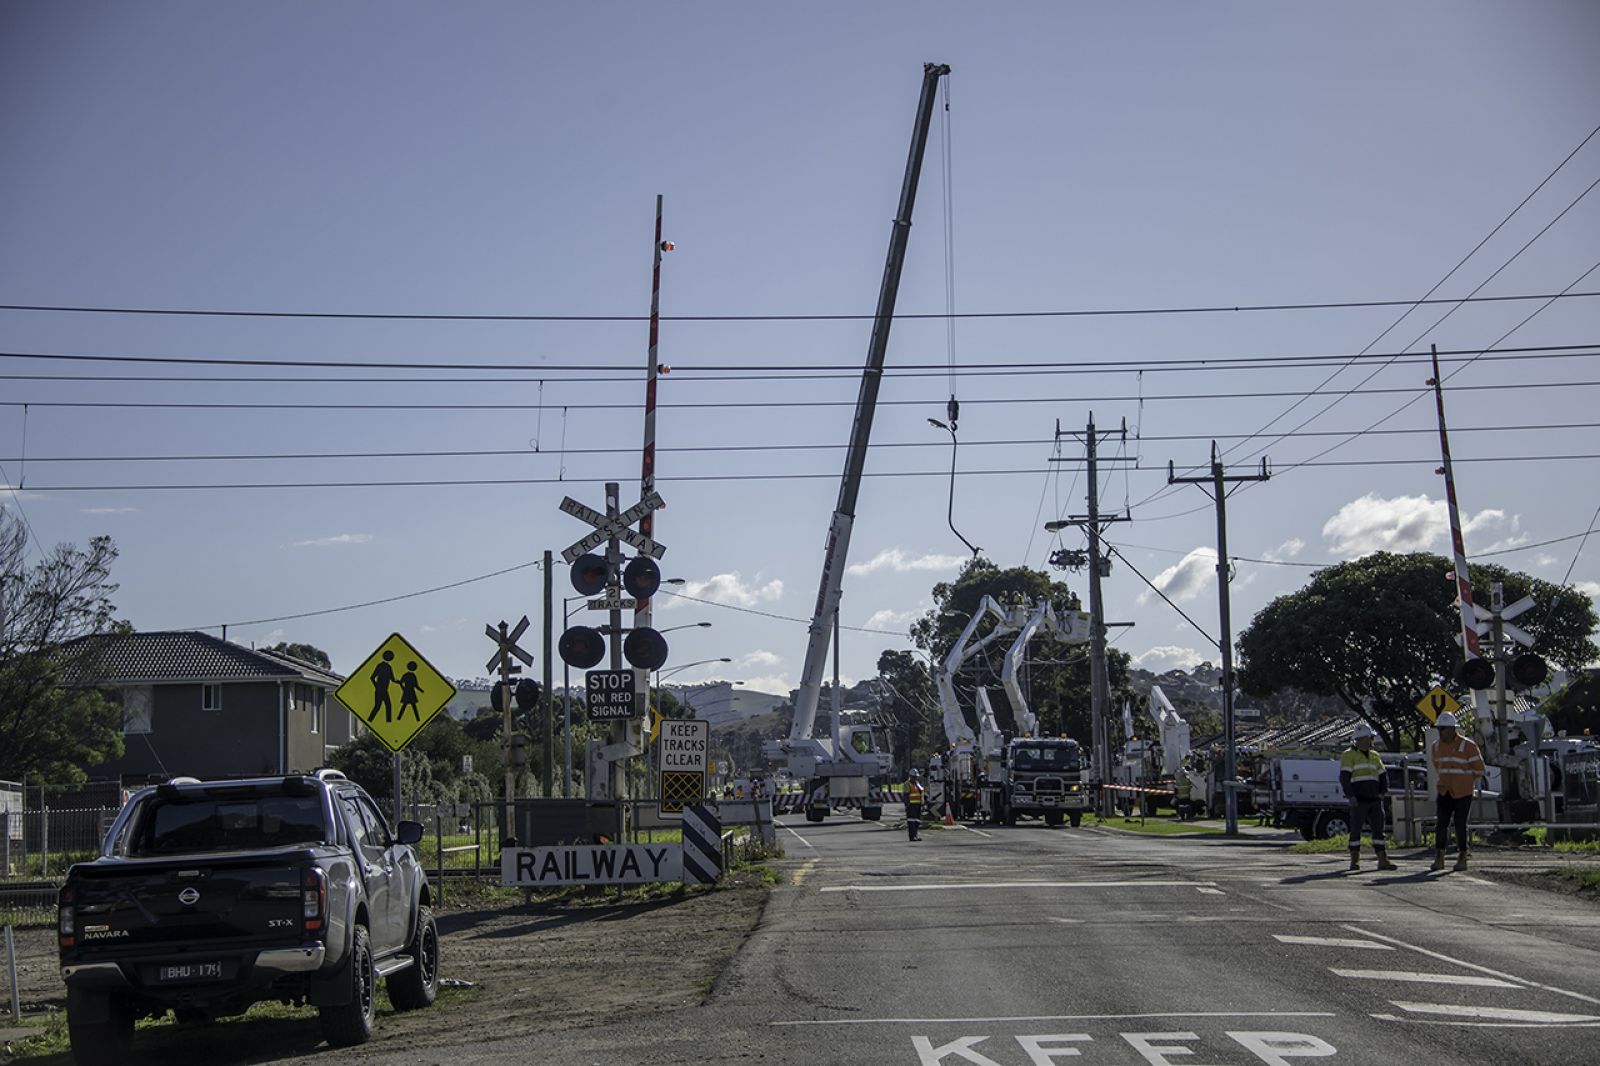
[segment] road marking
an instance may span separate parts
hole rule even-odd
[[[1449,956],[1381,934],[1375,933],[1355,925],[1344,925],[1345,929],[1371,938],[1387,942],[1451,964],[1565,996],[1600,1006],[1600,999],[1576,992],[1514,976]]]
[[[1556,1013],[1546,1011],[1463,1005],[1452,1005],[1391,1001],[1393,1005],[1411,1013],[1448,1016],[1452,1018],[1473,1018],[1483,1020],[1534,1024],[1600,1023],[1600,1016]]]
[[[993,834],[975,829],[969,826],[957,822],[957,828],[959,828],[986,838],[993,838]]]
[[[1148,887],[1193,887],[1212,883],[1169,880],[1133,881],[1053,882],[1049,881],[1021,882],[959,883],[898,885],[848,885],[823,888],[821,892],[888,892],[1032,888],[1125,888]]]
[[[1348,978],[1379,980],[1401,983],[1415,983],[1520,989],[1524,986],[1500,978],[1490,977],[1394,970],[1370,970],[1330,968],[1335,975]]]
[[[1463,881],[1480,885],[1488,885],[1493,886],[1495,882],[1462,874],[1450,879],[1454,881]]]
[[[1197,886],[1197,891],[1202,894],[1223,895],[1227,894],[1223,890],[1213,887]]]
[[[1083,924],[1084,920],[1079,918],[1055,917],[1051,916],[1047,920],[1062,924]]]
[[[1256,1012],[1158,1012],[1028,1016],[926,1018],[860,1018],[808,1019],[769,1022],[770,1027],[783,1027],[881,1024],[886,1025],[925,1024],[986,1024],[1032,1022],[1165,1019],[1258,1018],[1329,1018],[1338,1017],[1334,1012],[1286,1011],[1260,1011]]]
[[[1392,951],[1392,946],[1369,940],[1346,938],[1318,937],[1294,935],[1274,934],[1275,939],[1283,943],[1289,944]]]
[[[809,848],[814,848],[814,846],[796,831],[785,824],[781,823],[776,823],[778,826],[791,834],[805,846]]]
[[[812,859],[805,862],[794,874],[793,883],[798,886],[803,883],[815,869],[818,864],[818,859]]]

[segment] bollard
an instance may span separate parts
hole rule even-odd
[[[445,898],[444,879],[444,851],[442,843],[442,824],[437,805],[434,812],[434,817],[436,833],[436,860],[438,869],[437,886],[438,904],[443,907]]]
[[[11,995],[11,1014],[14,1023],[20,1024],[21,1020],[20,1003],[20,991],[18,985],[15,950],[12,926],[8,924],[4,928],[4,937],[8,966]]]

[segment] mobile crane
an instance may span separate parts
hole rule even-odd
[[[808,633],[807,649],[789,737],[769,742],[764,752],[769,759],[786,762],[791,773],[805,781],[807,820],[822,821],[834,801],[848,799],[859,802],[863,818],[876,819],[882,808],[870,802],[872,780],[889,774],[893,759],[869,726],[842,724],[836,685],[830,738],[813,737],[831,632],[836,628],[843,576],[908,239],[916,193],[939,80],[950,72],[947,65],[928,63],[925,69],[898,210],[894,222],[837,502],[828,531],[818,594]]]

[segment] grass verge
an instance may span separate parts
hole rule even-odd
[[[1085,822],[1089,825],[1095,825],[1132,832],[1154,835],[1220,836],[1226,834],[1224,829],[1203,823],[1175,821],[1163,818],[1150,818],[1116,817],[1102,819],[1091,815]]]

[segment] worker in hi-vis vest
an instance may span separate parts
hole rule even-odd
[[[1360,871],[1360,844],[1363,827],[1369,829],[1379,871],[1398,869],[1388,858],[1385,838],[1386,818],[1385,801],[1388,791],[1385,767],[1378,753],[1372,750],[1375,733],[1369,724],[1361,721],[1353,729],[1353,746],[1341,755],[1339,782],[1349,802],[1349,835],[1350,871]]]
[[[1447,712],[1438,716],[1435,724],[1440,735],[1430,750],[1431,763],[1437,775],[1437,813],[1435,829],[1435,857],[1431,870],[1444,870],[1446,847],[1451,826],[1454,826],[1457,845],[1457,859],[1453,869],[1459,871],[1467,869],[1469,844],[1468,819],[1477,782],[1485,774],[1485,765],[1480,749],[1474,741],[1458,734],[1458,721],[1453,713]]]
[[[924,788],[919,773],[914,769],[909,772],[907,783],[905,803],[908,840],[915,841],[920,840],[921,815],[924,798]]]

